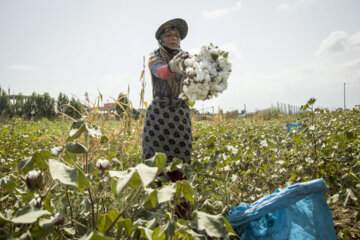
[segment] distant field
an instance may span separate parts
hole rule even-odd
[[[242,202],[251,203],[279,188],[295,183],[319,178],[323,178],[330,188],[326,196],[332,211],[338,239],[360,239],[360,110],[335,111],[317,110],[310,109],[307,113],[278,120],[263,121],[238,119],[226,119],[218,115],[207,120],[193,122],[193,147],[192,164],[184,166],[179,161],[175,164],[166,164],[161,154],[144,165],[141,155],[141,121],[125,119],[120,121],[110,120],[84,120],[73,124],[67,120],[50,121],[46,120],[35,122],[18,119],[9,120],[0,124],[0,207],[0,238],[30,235],[35,239],[42,237],[50,239],[74,239],[88,234],[86,240],[96,236],[106,239],[103,235],[120,238],[143,238],[164,239],[170,235],[175,239],[192,239],[198,236],[222,237],[227,238],[230,230],[222,216],[213,214],[226,214],[230,208]],[[187,179],[176,184],[164,180],[165,184],[157,190],[156,179],[159,172],[180,169],[186,171]],[[174,214],[175,206],[184,199],[192,204],[192,215],[185,219],[177,219]],[[32,170],[41,170],[41,185],[29,182],[26,174]],[[108,159],[112,168],[101,172],[95,164],[100,159]],[[202,229],[201,223],[206,222],[211,215],[218,226],[214,230]],[[286,123],[302,123],[301,127],[287,133]],[[29,207],[29,201],[40,198],[35,208]],[[123,172],[131,167],[136,167],[131,171]]]

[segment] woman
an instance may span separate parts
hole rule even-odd
[[[166,154],[168,163],[174,158],[182,159],[185,162],[189,163],[191,159],[192,143],[191,121],[189,108],[184,100],[180,99],[179,96],[182,90],[182,85],[184,78],[183,60],[188,57],[188,53],[180,49],[180,41],[186,37],[188,29],[187,23],[182,19],[177,18],[168,21],[161,25],[156,32],[155,36],[158,41],[159,48],[151,53],[149,60],[149,68],[152,76],[153,100],[147,110],[146,115],[142,138],[143,142],[143,159],[151,158],[157,152],[162,152]],[[177,179],[171,179],[176,181]]]

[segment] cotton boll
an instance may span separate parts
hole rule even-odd
[[[192,76],[196,74],[194,68],[190,67],[189,67],[187,68],[186,69],[186,76]]]
[[[195,62],[193,58],[188,58],[184,60],[184,62],[185,66],[190,67],[192,67],[194,63]]]
[[[201,67],[200,69],[200,64],[197,62],[195,62],[193,66],[196,72],[200,71]]]
[[[203,72],[199,72],[195,78],[195,80],[199,82],[204,80],[204,73]]]
[[[205,81],[209,82],[210,80],[211,79],[209,74],[208,73],[204,75],[206,76],[204,77],[205,79]]]

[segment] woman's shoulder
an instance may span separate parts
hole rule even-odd
[[[155,50],[150,53],[149,60],[149,65],[153,66],[155,64],[159,62],[166,63],[166,60],[160,50],[161,49],[156,49],[158,50]]]
[[[161,57],[160,49],[155,49],[157,50],[153,50],[149,55],[151,57]]]

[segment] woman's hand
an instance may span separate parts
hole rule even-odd
[[[168,63],[171,72],[175,72],[181,74],[181,75],[185,75],[185,69],[184,60],[189,57],[189,53],[186,51],[181,51],[181,52],[174,56],[172,60]]]

